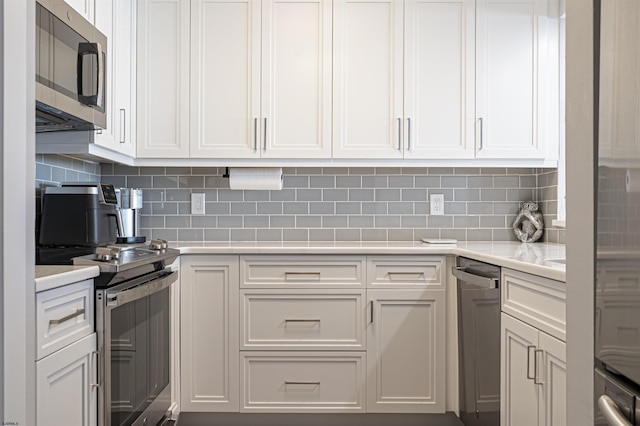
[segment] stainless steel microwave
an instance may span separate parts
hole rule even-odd
[[[107,38],[77,12],[62,0],[37,0],[36,5],[36,132],[68,130],[91,130],[106,127],[106,97],[105,84]]]

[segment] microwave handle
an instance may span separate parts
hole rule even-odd
[[[80,43],[78,49],[77,79],[78,97],[78,101],[89,106],[103,106],[104,88],[105,80],[102,47],[99,43],[87,43]],[[96,76],[96,83],[97,91],[93,94],[85,94],[83,90],[83,81],[84,57],[88,55],[96,56],[97,71]]]

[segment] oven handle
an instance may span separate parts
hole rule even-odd
[[[163,290],[170,286],[173,283],[177,281],[178,275],[177,271],[173,271],[168,274],[160,277],[149,280],[145,276],[137,280],[133,280],[125,286],[116,288],[112,290],[107,290],[105,296],[106,306],[113,308],[143,298]]]

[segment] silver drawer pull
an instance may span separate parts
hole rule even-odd
[[[321,319],[295,319],[285,318],[284,322],[321,322]]]
[[[393,275],[401,275],[405,276],[410,275],[417,275],[420,277],[424,277],[426,273],[422,272],[418,272],[404,271],[399,271],[395,272],[389,271],[388,274],[390,278]]]
[[[319,381],[293,381],[285,380],[285,385],[307,385],[320,386],[321,382]]]
[[[321,273],[319,272],[312,272],[294,271],[292,272],[285,272],[285,280],[289,276],[313,275],[313,279],[320,279]]]
[[[59,319],[53,319],[49,321],[50,326],[51,325],[58,325],[76,317],[83,315],[84,315],[85,311],[85,309],[77,309],[75,312],[68,315]]]

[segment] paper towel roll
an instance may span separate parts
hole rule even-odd
[[[229,187],[233,190],[281,190],[283,187],[283,181],[282,168],[229,168]]]
[[[640,169],[627,169],[626,174],[626,192],[640,192]]]

